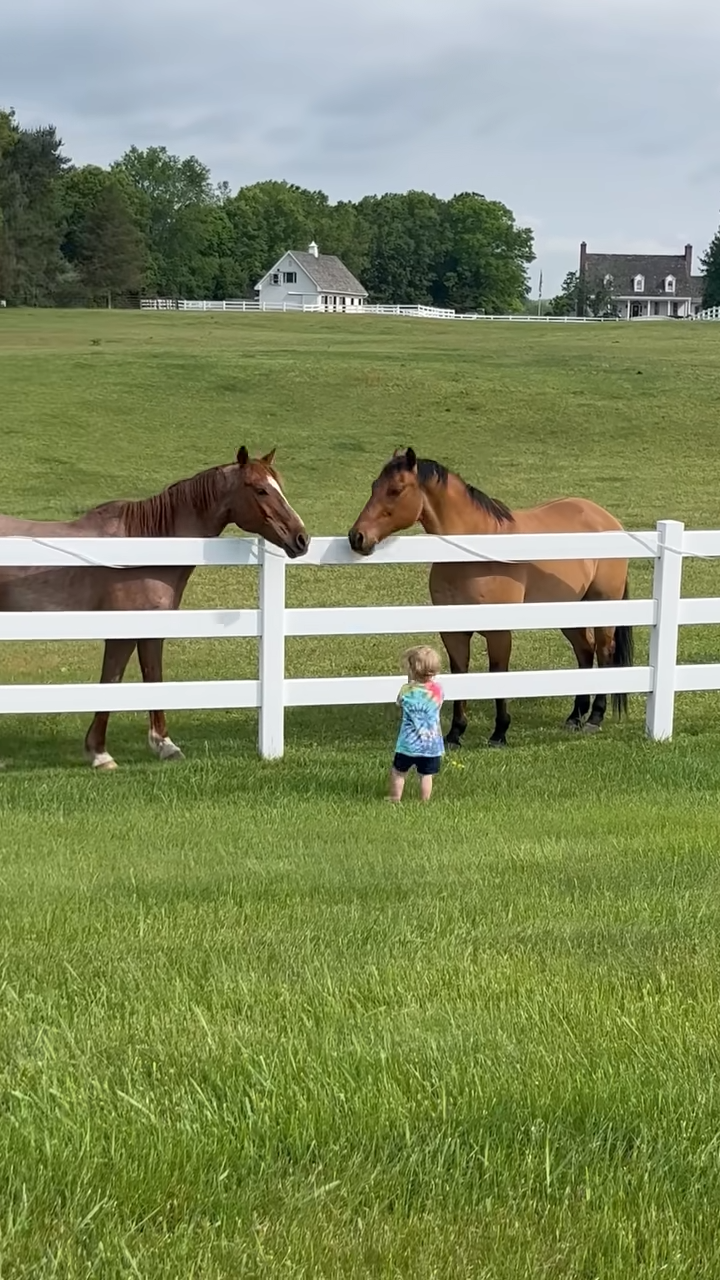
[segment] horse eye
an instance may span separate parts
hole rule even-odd
[[[260,487],[256,489],[257,496],[267,496],[268,492],[266,488]]]

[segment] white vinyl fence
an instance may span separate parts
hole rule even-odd
[[[314,538],[307,555],[294,563],[269,544],[248,538],[194,539],[66,539],[0,538],[0,564],[33,566],[106,565],[117,568],[148,565],[260,566],[259,608],[251,610],[203,610],[115,612],[0,613],[0,640],[81,640],[115,638],[259,637],[259,679],[114,685],[85,684],[0,686],[0,713],[55,713],[163,709],[259,708],[259,751],[265,757],[281,757],[284,749],[284,711],[286,707],[394,702],[402,682],[401,675],[285,679],[285,639],[294,636],[436,633],[442,630],[526,630],[624,624],[652,628],[649,666],[585,671],[574,669],[441,676],[446,698],[489,699],[607,693],[648,694],[646,731],[653,740],[672,737],[675,692],[720,689],[720,663],[677,665],[678,626],[720,622],[720,598],[681,598],[682,556],[720,557],[720,531],[687,531],[680,521],[660,521],[655,531],[533,535],[503,534],[484,536],[406,536],[389,539],[367,560],[353,555],[345,538]],[[627,558],[654,559],[653,598],[623,601],[540,604],[286,608],[286,571],[302,572],[306,566],[352,565],[358,573],[368,564]]]
[[[142,298],[140,304],[141,310],[197,312],[236,312],[240,313],[251,312],[320,312],[326,309],[320,304],[299,304],[292,302],[275,303],[261,303],[255,300],[193,300],[153,298]]]
[[[619,317],[595,317],[557,316],[530,314],[512,314],[460,313],[451,308],[441,308],[418,304],[365,304],[360,307],[337,308],[315,304],[300,304],[293,302],[275,303],[261,303],[255,300],[182,300],[155,298],[141,298],[141,309],[162,311],[255,313],[260,312],[297,312],[357,315],[374,315],[461,321],[500,321],[575,324],[616,322]]]

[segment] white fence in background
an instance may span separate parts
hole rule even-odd
[[[253,708],[259,709],[259,750],[265,758],[283,755],[285,707],[394,702],[403,680],[399,675],[285,678],[285,638],[294,636],[436,633],[441,630],[530,630],[625,624],[651,627],[650,665],[631,668],[541,670],[441,676],[446,698],[484,699],[621,693],[648,694],[646,728],[651,739],[670,739],[677,691],[720,689],[720,664],[677,664],[678,629],[681,625],[720,623],[720,598],[681,598],[683,556],[720,557],[720,531],[687,531],[681,522],[661,521],[655,531],[532,535],[510,534],[447,537],[409,536],[389,539],[367,560],[353,555],[345,538],[314,538],[307,556],[293,563],[272,545],[249,538],[193,539],[64,539],[0,538],[0,565],[58,566],[100,564],[117,568],[148,565],[260,566],[259,608],[248,610],[204,610],[113,612],[0,613],[0,641],[79,640],[118,638],[204,638],[259,637],[259,679],[114,685],[86,684],[0,686],[0,713],[57,713],[164,709]],[[653,598],[622,601],[491,605],[287,608],[285,601],[286,574],[312,566],[352,565],[358,573],[368,564],[627,558],[654,559]]]
[[[695,320],[699,320],[703,321],[707,320],[716,321],[720,320],[720,306],[714,306],[716,307],[707,308],[688,318]]]
[[[252,312],[315,313],[394,316],[443,320],[560,323],[586,323],[597,324],[617,321],[618,317],[590,317],[513,314],[500,315],[481,313],[458,313],[454,309],[410,304],[366,304],[362,307],[336,308],[324,306],[320,303],[299,305],[291,302],[273,304],[250,300],[183,300],[143,298],[140,305],[142,310],[197,312]]]
[[[326,309],[320,304],[306,304],[284,303],[272,304],[251,300],[182,300],[141,298],[141,310],[197,312],[312,312],[320,312]]]

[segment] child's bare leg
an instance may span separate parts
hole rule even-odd
[[[405,783],[405,775],[398,772],[395,768],[391,768],[390,775],[390,787],[388,799],[393,802],[398,802],[401,800]]]
[[[426,775],[420,777],[420,792],[422,801],[428,801],[431,797],[433,785],[433,775]]]

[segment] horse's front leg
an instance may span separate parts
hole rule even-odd
[[[489,671],[493,673],[504,673],[509,670],[512,642],[512,633],[495,631],[486,633]],[[506,735],[511,723],[511,719],[505,698],[496,698],[496,720],[494,729],[488,743],[490,747],[498,748],[507,746]]]
[[[148,741],[151,751],[163,761],[183,759],[183,753],[168,735],[166,717],[163,710],[149,711],[149,726]],[[143,681],[147,683],[161,683],[163,678],[162,662],[164,639],[145,639],[138,642],[138,655]]]
[[[115,761],[106,749],[106,740],[109,712],[105,711],[96,713],[85,738],[85,751],[86,757],[93,768],[103,772],[116,770],[117,766]],[[128,663],[136,646],[135,640],[112,640],[105,643],[103,662],[100,680],[101,684],[121,682]]]
[[[451,674],[466,674],[469,669],[472,632],[466,633],[441,633],[441,639],[448,655]],[[453,714],[451,726],[445,738],[445,743],[448,748],[460,748],[467,726],[466,699],[456,699],[453,704]]]

